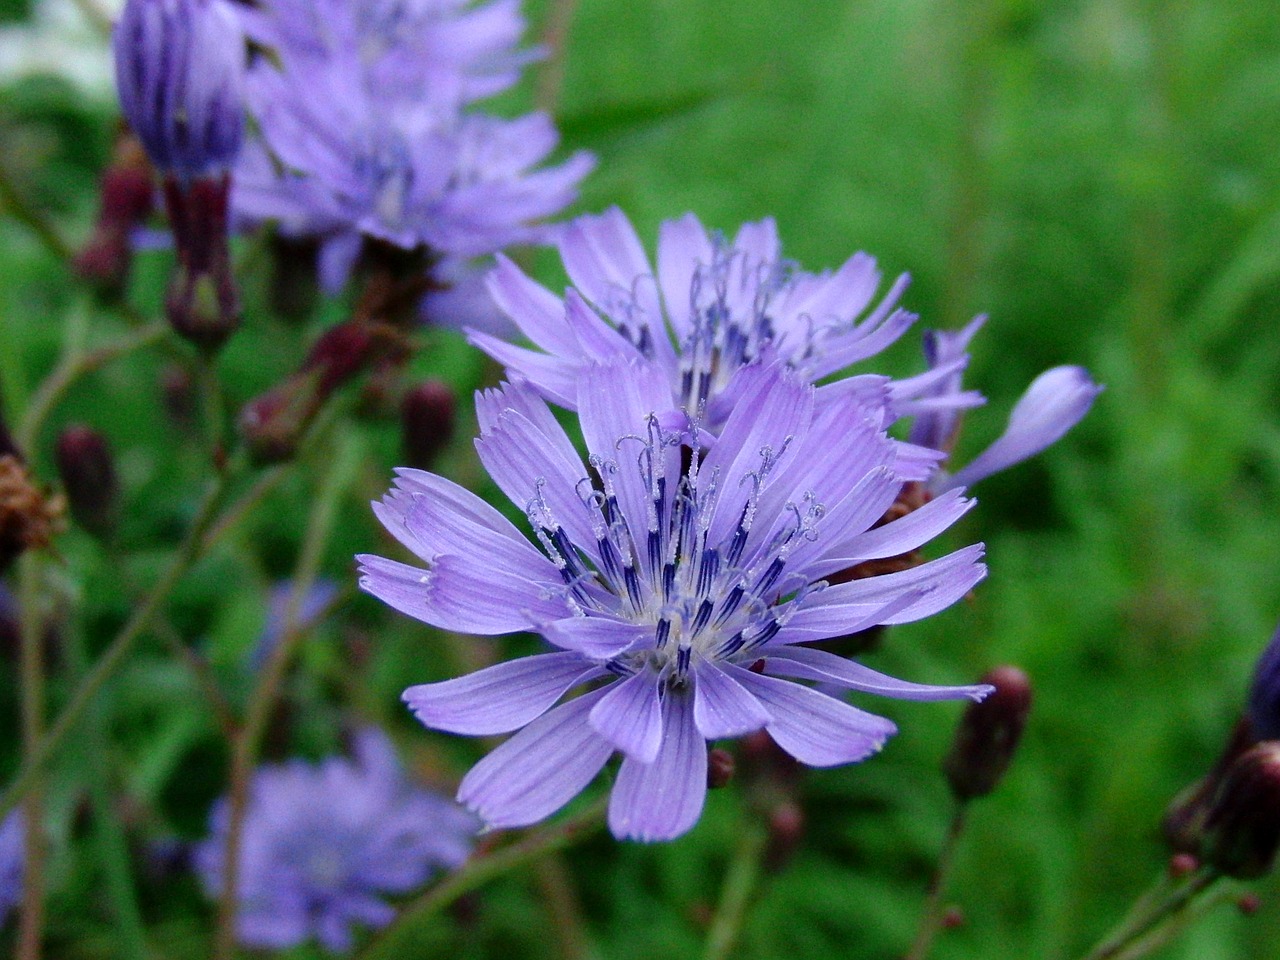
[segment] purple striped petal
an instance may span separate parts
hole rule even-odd
[[[765,668],[767,674],[833,683],[851,689],[899,699],[922,701],[936,701],[968,698],[979,702],[994,689],[990,685],[940,686],[913,683],[882,674],[855,662],[825,651],[801,646],[770,648]]]
[[[521,730],[477,763],[465,776],[458,790],[458,800],[478,814],[491,828],[525,827],[554,813],[585,788],[612,754],[614,748],[594,731],[587,721],[588,714],[608,688],[592,692],[555,708]]]
[[[645,670],[612,685],[589,714],[589,721],[593,728],[616,748],[628,756],[643,763],[651,763],[656,758],[663,740],[663,727],[658,674]]]
[[[663,701],[663,733],[660,751],[652,763],[645,764],[629,757],[624,759],[610,797],[608,821],[614,837],[649,842],[674,839],[692,828],[701,814],[707,788],[707,748],[694,722],[692,697],[670,692]]]
[[[770,721],[771,715],[755,697],[713,663],[705,661],[696,668],[694,679],[694,718],[699,731],[708,740],[736,737],[761,729]]]
[[[566,652],[534,655],[495,665],[452,680],[411,686],[401,696],[420,722],[429,728],[466,735],[491,735],[511,732],[530,723],[549,709],[572,687],[603,675],[603,670],[586,662],[577,653]]]
[[[755,674],[739,667],[729,667],[730,674],[759,699],[772,715],[773,719],[766,729],[779,746],[801,762],[811,766],[826,767],[859,761],[880,750],[889,736],[896,732],[896,726],[889,720],[860,710],[842,701],[797,684]]]
[[[654,636],[654,627],[647,625],[638,625],[601,616],[582,616],[563,619],[540,625],[539,631],[548,641],[564,649],[575,651],[590,659],[603,661],[619,655],[645,639]]]

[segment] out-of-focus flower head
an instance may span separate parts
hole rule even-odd
[[[10,911],[16,907],[21,901],[24,860],[24,821],[20,810],[15,809],[0,824],[0,925],[3,925]]]
[[[805,644],[878,624],[908,622],[936,613],[967,593],[985,575],[980,544],[905,571],[829,586],[823,578],[861,561],[911,551],[951,525],[971,504],[953,490],[900,520],[876,526],[905,480],[919,479],[923,465],[883,432],[882,412],[846,395],[819,406],[814,388],[777,363],[747,365],[739,380],[740,401],[728,415],[717,442],[704,452],[695,425],[669,417],[670,385],[657,366],[618,360],[583,369],[575,399],[589,456],[585,464],[545,403],[526,385],[507,386],[478,397],[479,454],[492,479],[527,516],[541,551],[489,504],[432,473],[401,469],[395,487],[374,510],[388,530],[427,565],[425,569],[370,555],[360,557],[363,588],[399,611],[443,629],[485,635],[533,630],[557,649],[501,664],[458,679],[409,688],[403,698],[427,727],[471,736],[518,732],[473,768],[460,785],[459,798],[493,827],[524,826],[552,814],[586,786],[616,750],[624,755],[610,801],[609,824],[617,837],[666,841],[688,831],[699,818],[707,788],[707,742],[765,730],[798,761],[818,767],[857,762],[878,751],[896,727],[798,680],[916,700],[982,697],[988,686],[932,687],[899,681]],[[558,706],[561,696],[585,683],[593,689]]]
[[[253,776],[245,821],[239,877],[238,939],[247,947],[283,949],[314,938],[334,953],[350,950],[356,926],[382,927],[392,919],[395,911],[383,898],[412,892],[438,871],[458,867],[468,855],[477,823],[456,804],[407,782],[385,735],[375,730],[364,730],[356,739],[354,759],[331,757],[316,766],[299,760],[260,768]],[[228,810],[225,798],[213,809],[211,836],[196,849],[196,864],[207,892],[215,898],[221,891]]]
[[[508,121],[472,110],[473,101],[511,85],[529,55],[515,49],[524,25],[514,1],[474,6],[462,0],[420,0],[416,3],[276,0],[243,15],[252,40],[274,51],[274,57],[259,57],[249,73],[249,96],[261,135],[241,159],[233,199],[234,213],[246,221],[277,220],[285,233],[321,237],[321,281],[331,291],[345,281],[367,236],[404,249],[424,249],[434,256],[473,257],[544,237],[545,228],[535,222],[558,212],[575,199],[577,184],[593,165],[592,157],[581,152],[560,165],[533,170],[555,149],[559,137],[549,117],[536,113]]]
[[[1247,713],[1253,736],[1258,740],[1280,740],[1280,630],[1279,628],[1257,662],[1248,702]]]
[[[156,167],[163,173],[187,180],[221,174],[229,168],[240,150],[243,128],[243,83],[245,52],[242,33],[230,6],[222,0],[127,0],[113,35],[118,96],[125,116]]]
[[[471,341],[534,385],[547,400],[571,409],[576,405],[576,385],[586,364],[614,359],[631,359],[657,367],[670,384],[670,409],[696,412],[710,431],[717,432],[740,400],[743,371],[757,358],[774,356],[813,384],[881,352],[907,331],[917,317],[896,305],[909,279],[901,275],[877,301],[881,275],[873,258],[858,252],[832,273],[810,274],[783,258],[775,224],[771,219],[743,225],[732,240],[707,231],[693,214],[661,224],[654,270],[627,216],[614,207],[602,214],[583,216],[566,225],[559,237],[559,251],[572,284],[562,301],[502,257],[489,282],[493,299],[538,349],[531,350],[475,330]],[[980,393],[960,387],[968,342],[981,324],[980,319],[960,333],[926,336],[927,371],[902,381],[869,374],[846,377],[817,388],[819,405],[849,394],[884,407],[890,419],[916,416],[911,438],[918,445],[946,451],[960,411],[986,402]],[[964,485],[1040,451],[1082,418],[1098,389],[1080,367],[1059,367],[1038,377],[1016,408],[1005,436],[954,478],[934,477],[946,487]]]

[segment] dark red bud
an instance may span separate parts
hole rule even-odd
[[[1245,916],[1251,916],[1257,913],[1261,906],[1261,899],[1257,894],[1249,893],[1240,897],[1237,901],[1237,907],[1241,914]]]
[[[1268,741],[1257,745],[1246,752],[1228,770],[1216,792],[1204,828],[1203,859],[1226,875],[1241,879],[1254,879],[1265,875],[1272,869],[1280,844],[1280,742]]]
[[[373,325],[357,321],[350,321],[330,328],[324,332],[314,345],[303,364],[302,371],[318,373],[317,389],[322,400],[362,370],[374,356],[378,341],[377,330]]]
[[[230,185],[229,176],[202,178],[186,183],[170,177],[165,180],[164,193],[179,263],[166,296],[166,314],[175,331],[208,353],[215,353],[240,324],[240,310],[238,294],[232,273],[227,238],[227,199]]]
[[[708,768],[707,777],[709,789],[719,789],[725,787],[732,779],[735,771],[736,761],[732,754],[722,749],[717,748],[708,751]]]
[[[248,402],[240,412],[238,427],[253,461],[260,466],[287,461],[295,455],[300,440],[318,405],[314,380],[311,376],[296,374],[276,387]]]
[[[103,174],[100,193],[100,209],[91,236],[73,262],[73,268],[82,278],[114,292],[123,286],[132,257],[131,233],[151,214],[154,200],[154,186],[151,166],[138,141],[132,135],[124,135],[118,140],[111,164]]]
[[[943,914],[941,922],[944,929],[956,929],[964,925],[967,920],[963,911],[959,906],[952,905],[947,907]]]
[[[112,454],[104,438],[90,427],[75,424],[64,429],[58,437],[55,450],[55,458],[72,516],[86,530],[102,540],[109,537],[117,523],[119,492]]]
[[[1200,865],[1198,859],[1191,853],[1183,852],[1175,854],[1170,858],[1168,866],[1168,873],[1170,877],[1175,879],[1187,876],[1196,871]]]
[[[433,380],[422,383],[405,393],[400,407],[403,454],[407,465],[423,469],[428,468],[454,435],[455,403],[453,392],[444,382]]]
[[[980,682],[994,686],[995,690],[982,703],[970,703],[961,719],[951,751],[944,762],[944,769],[953,793],[960,800],[965,801],[990,794],[1004,776],[1018,747],[1032,705],[1032,688],[1027,675],[1017,667],[1003,666],[990,671]]]

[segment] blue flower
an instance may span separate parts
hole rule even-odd
[[[262,138],[250,146],[238,168],[232,202],[237,216],[246,221],[276,220],[287,234],[321,237],[321,279],[330,290],[344,283],[367,236],[404,249],[428,248],[432,254],[465,258],[488,254],[512,244],[543,239],[546,228],[536,222],[559,212],[576,198],[577,185],[594,164],[589,154],[579,152],[558,166],[538,168],[558,145],[558,134],[550,118],[539,112],[508,121],[473,110],[472,103],[513,83],[528,56],[514,49],[524,25],[513,2],[472,7],[461,2],[361,3],[327,0],[319,12],[292,0],[278,1],[244,15],[252,38],[275,49],[279,64],[261,57],[249,72],[249,94]]]
[[[10,911],[21,902],[24,865],[24,819],[20,809],[15,809],[0,824],[0,925],[3,925]]]
[[[518,827],[544,819],[585,788],[615,751],[624,754],[608,809],[611,829],[618,838],[666,841],[688,831],[699,818],[706,789],[707,742],[764,729],[796,759],[817,767],[856,762],[879,750],[895,726],[794,679],[907,699],[980,698],[989,687],[935,687],[903,682],[804,644],[876,625],[916,620],[949,606],[985,576],[978,544],[910,570],[829,586],[823,578],[861,562],[911,551],[954,523],[972,504],[951,490],[901,520],[875,527],[904,484],[932,466],[884,433],[881,408],[863,406],[852,393],[817,405],[814,389],[778,364],[747,364],[739,375],[737,400],[713,446],[704,449],[705,430],[671,413],[669,384],[656,366],[617,361],[582,369],[576,401],[589,456],[585,464],[544,402],[526,385],[507,386],[478,397],[479,455],[495,483],[527,514],[538,548],[489,505],[446,479],[406,469],[375,511],[390,533],[427,564],[425,569],[374,556],[361,556],[361,586],[397,610],[445,630],[487,635],[533,630],[557,648],[449,681],[410,687],[403,698],[427,727],[467,735],[515,734],[467,773],[458,797],[493,827]],[[590,690],[557,706],[563,695],[584,684]]]
[[[123,112],[157,169],[185,180],[221,174],[233,163],[241,147],[243,124],[243,82],[245,51],[243,36],[234,14],[222,0],[127,0],[114,32],[113,43],[118,94]]]
[[[757,359],[775,357],[813,384],[877,354],[900,338],[918,318],[896,305],[909,279],[901,275],[877,302],[882,277],[873,258],[858,252],[832,273],[809,274],[783,258],[774,222],[770,219],[742,226],[732,241],[709,233],[691,213],[660,226],[655,272],[629,220],[614,207],[602,214],[579,217],[561,231],[558,247],[572,285],[562,301],[502,257],[489,282],[493,299],[538,349],[520,347],[476,330],[470,340],[517,375],[528,379],[549,401],[571,409],[576,405],[576,385],[585,365],[615,357],[657,366],[670,385],[669,410],[698,410],[705,427],[716,433],[739,401],[741,372]],[[944,451],[960,412],[986,402],[980,393],[960,388],[968,341],[981,325],[981,318],[958,334],[932,333],[926,336],[927,371],[900,381],[869,374],[847,377],[817,388],[819,405],[849,394],[884,406],[889,419],[915,416],[912,442]],[[1080,367],[1060,367],[1041,375],[1015,410],[1006,436],[945,485],[967,484],[1043,450],[1083,417],[1098,389]]]
[[[1003,434],[963,468],[951,475],[940,470],[928,484],[933,491],[970,485],[1035,455],[1052,445],[1085,416],[1102,387],[1094,382],[1086,370],[1078,366],[1058,366],[1044,372],[1035,379],[1014,406]],[[962,389],[962,372],[968,362],[967,345],[987,319],[980,315],[958,332],[928,331],[925,336],[925,355],[930,371],[947,371],[946,376],[935,381],[899,412],[916,414],[909,437],[912,442],[950,454],[957,433],[963,405],[954,401],[967,394]]]
[[[1251,724],[1253,736],[1258,740],[1280,740],[1280,628],[1257,661],[1249,698],[1247,713]]]
[[[458,867],[467,858],[477,823],[465,811],[438,795],[412,786],[405,779],[389,742],[378,730],[366,730],[357,737],[354,761],[334,756],[315,766],[297,760],[258,769],[251,783],[240,859],[238,937],[246,947],[285,948],[314,937],[329,950],[339,952],[351,949],[355,925],[384,926],[395,914],[383,897],[408,893],[422,886],[436,871]],[[209,896],[220,896],[228,810],[225,798],[212,810],[212,835],[196,849],[196,864]]]

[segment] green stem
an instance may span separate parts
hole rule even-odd
[[[117,342],[84,352],[68,355],[41,384],[29,403],[15,436],[20,449],[31,450],[52,410],[75,382],[114,359],[158,341],[168,333],[169,325],[161,321],[137,329]]]
[[[945,913],[944,896],[950,874],[953,868],[960,840],[966,825],[967,804],[963,801],[957,801],[938,861],[927,891],[924,909],[916,937],[904,960],[923,960],[928,954],[942,926]]]
[[[109,754],[110,704],[106,697],[101,697],[88,709],[86,730],[83,741],[84,764],[90,779],[90,793],[98,852],[104,877],[105,892],[115,918],[123,955],[138,960],[145,960],[150,954],[132,875],[127,841],[113,803],[107,759]],[[74,625],[68,628],[68,641],[65,647],[72,670],[78,680],[88,672],[88,659],[81,631]]]
[[[341,500],[361,462],[359,447],[348,435],[330,460],[331,465],[312,508],[285,612],[282,636],[270,653],[259,683],[251,695],[244,722],[233,745],[228,812],[228,824],[223,854],[223,873],[213,957],[219,960],[230,960],[234,953],[241,848],[249,787],[261,739],[276,704],[294,652],[314,622],[299,623],[300,609],[318,574],[324,550],[335,522]]]
[[[33,551],[26,551],[19,559],[19,600],[22,692],[21,707],[24,763],[29,763],[40,747],[44,722],[44,649],[45,619],[38,607],[41,556]],[[16,957],[20,960],[39,960],[42,949],[46,889],[45,880],[44,793],[42,780],[34,778],[24,809],[24,840],[23,891]],[[0,812],[0,823],[8,814]]]
[[[414,932],[430,919],[469,893],[479,889],[492,880],[533,863],[545,856],[557,852],[591,836],[604,825],[607,798],[602,798],[570,817],[532,832],[506,847],[475,857],[406,906],[392,923],[373,938],[369,944],[357,954],[355,960],[397,960],[407,955]]]
[[[702,960],[723,960],[732,954],[746,919],[747,908],[759,882],[767,840],[767,832],[754,814],[747,814],[752,818],[741,831],[737,845],[727,870],[718,905],[707,935]]]
[[[1134,947],[1156,931],[1165,921],[1177,918],[1220,878],[1220,874],[1211,867],[1203,867],[1188,877],[1172,881],[1162,877],[1147,894],[1143,896],[1120,924],[1085,956],[1082,960],[1118,960],[1142,955],[1131,951]]]
[[[27,752],[23,765],[0,800],[0,820],[36,785],[44,767],[79,721],[99,691],[124,660],[177,584],[190,569],[203,552],[205,536],[228,486],[230,472],[216,477],[204,496],[188,534],[168,568],[77,688],[70,701],[46,735]]]
[[[74,251],[43,214],[26,200],[14,182],[9,171],[0,163],[0,212],[6,211],[15,219],[30,229],[51,254],[60,260],[69,261],[74,257]]]

